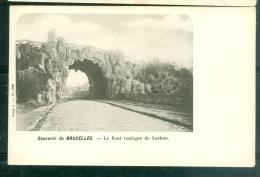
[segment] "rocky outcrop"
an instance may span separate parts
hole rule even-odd
[[[92,91],[99,87],[106,87],[106,92],[104,96],[113,98],[118,96],[122,93],[133,93],[144,94],[151,91],[150,85],[142,83],[138,78],[141,68],[137,65],[130,62],[126,62],[124,54],[120,51],[117,50],[109,51],[104,50],[90,46],[83,46],[67,43],[62,37],[58,37],[54,29],[48,33],[48,37],[46,42],[42,43],[25,40],[20,40],[16,42],[16,58],[17,80],[17,95],[18,101],[25,102],[29,100],[34,100],[39,103],[52,103],[61,100],[66,93],[65,81],[68,76],[69,69],[76,63],[86,68],[88,67],[97,66],[97,70],[101,71],[103,79],[102,81],[104,85],[98,86],[96,85],[101,83],[97,82],[95,74],[86,71],[88,76],[92,82]],[[86,67],[83,65],[91,65]]]

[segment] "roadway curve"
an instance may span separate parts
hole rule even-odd
[[[134,112],[101,102],[88,100],[73,100],[67,102],[61,103],[55,106],[46,116],[42,122],[38,126],[40,131],[163,131],[188,131],[183,127],[179,126],[172,123],[163,121],[158,119]]]

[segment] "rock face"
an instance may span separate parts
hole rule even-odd
[[[61,100],[66,93],[65,81],[68,76],[69,69],[78,69],[84,72],[88,75],[90,82],[90,92],[93,97],[104,97],[115,98],[119,96],[123,93],[135,93],[142,94],[149,93],[151,89],[150,85],[142,83],[138,78],[140,71],[140,67],[130,62],[126,62],[123,53],[117,50],[109,51],[104,50],[89,46],[82,46],[66,43],[62,37],[58,37],[54,29],[48,33],[47,41],[42,43],[24,40],[20,40],[16,42],[16,59],[17,81],[17,95],[18,101],[23,102],[31,101],[32,100],[41,104],[46,103],[52,103]]]

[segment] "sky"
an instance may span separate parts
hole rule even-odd
[[[160,14],[156,15],[128,14],[53,14],[27,14],[20,17],[17,23],[16,36],[17,40],[24,39],[42,42],[46,42],[48,30],[55,29],[57,34],[63,36],[66,42],[82,45],[90,45],[107,50],[120,49],[126,56],[127,60],[136,63],[143,61],[148,61],[154,58],[158,58],[164,62],[173,62],[178,65],[188,68],[192,67],[192,47],[193,42],[192,35],[192,21],[187,15],[174,15]]]

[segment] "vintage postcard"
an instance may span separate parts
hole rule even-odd
[[[255,7],[234,8],[192,7],[119,7],[99,6],[93,7],[68,6],[64,7],[50,6],[10,6],[9,105],[9,136],[8,163],[15,165],[99,165],[156,166],[254,166],[255,128]]]

